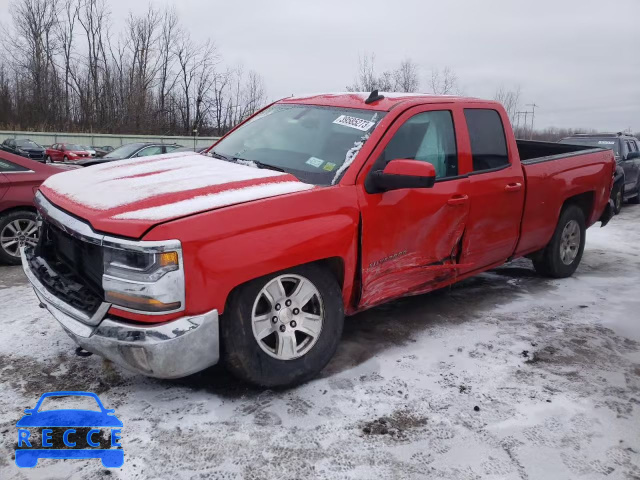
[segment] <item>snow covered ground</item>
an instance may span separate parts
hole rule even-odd
[[[19,268],[0,267],[0,478],[139,478],[284,479],[337,478],[388,479],[411,478],[456,479],[640,479],[640,206],[628,206],[605,228],[590,228],[583,262],[574,278],[554,281],[537,277],[527,260],[520,260],[446,290],[402,300],[348,319],[339,353],[320,378],[301,387],[282,391],[257,391],[238,382],[217,368],[182,381],[161,381],[133,375],[96,357],[75,357],[73,343],[49,315],[39,307]],[[107,472],[98,460],[68,461],[41,460],[35,470],[18,469],[12,459],[17,437],[15,423],[43,392],[57,390],[94,390],[123,422],[124,468]]]

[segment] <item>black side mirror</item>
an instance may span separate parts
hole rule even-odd
[[[633,152],[629,152],[626,157],[626,160],[631,160],[640,158],[640,151],[635,151]]]
[[[435,182],[436,174],[434,166],[427,162],[404,159],[397,159],[389,162],[383,170],[378,170],[371,172],[365,186],[368,193],[381,193],[387,191],[409,188],[432,188]]]

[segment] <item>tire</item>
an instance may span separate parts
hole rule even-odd
[[[36,214],[27,210],[19,210],[0,216],[0,262],[11,265],[17,265],[21,263],[19,247],[23,245],[33,245],[37,244],[38,234],[36,223]]]
[[[220,325],[223,362],[231,373],[248,382],[261,387],[276,387],[291,386],[302,383],[316,376],[326,365],[334,355],[342,334],[344,315],[341,289],[331,272],[317,265],[309,264],[265,276],[247,283],[232,292]],[[301,304],[313,289],[314,293],[305,304]],[[302,330],[318,332],[314,338]],[[267,286],[271,292],[280,292],[273,295],[265,293]],[[279,347],[290,347],[279,352]],[[291,304],[281,305],[292,300]],[[258,320],[254,322],[254,313]],[[318,316],[321,322],[318,327]]]
[[[67,156],[65,155],[63,158],[63,160],[64,162],[68,162],[69,160]]]
[[[586,229],[584,213],[577,205],[569,205],[562,212],[552,239],[543,252],[534,262],[534,267],[540,275],[556,278],[565,278],[571,276],[576,270],[582,258],[586,237]],[[579,238],[575,237],[579,234]]]
[[[50,156],[48,154],[45,159],[45,163],[49,164],[52,163],[52,160]]]
[[[624,203],[624,197],[623,193],[624,185],[620,185],[618,188],[614,197],[614,213],[617,215],[621,212],[623,203]]]
[[[634,204],[640,204],[640,180],[639,178],[636,188],[635,194],[630,200],[629,198],[629,203]]]

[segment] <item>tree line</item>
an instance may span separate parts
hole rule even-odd
[[[14,0],[10,5],[11,22],[0,33],[0,128],[20,130],[69,131],[140,134],[192,135],[196,129],[201,135],[221,135],[263,106],[266,96],[263,78],[253,70],[245,71],[242,66],[226,67],[212,39],[199,42],[193,39],[173,8],[158,8],[150,4],[142,15],[130,13],[123,28],[114,34],[113,19],[107,0]]]

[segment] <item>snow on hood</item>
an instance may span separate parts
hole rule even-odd
[[[181,152],[114,162],[65,172],[50,177],[40,186],[43,194],[60,207],[90,221],[95,228],[101,228],[98,224],[127,220],[162,221],[225,206],[311,189],[313,185],[305,184],[290,174],[233,163],[189,152]]]

